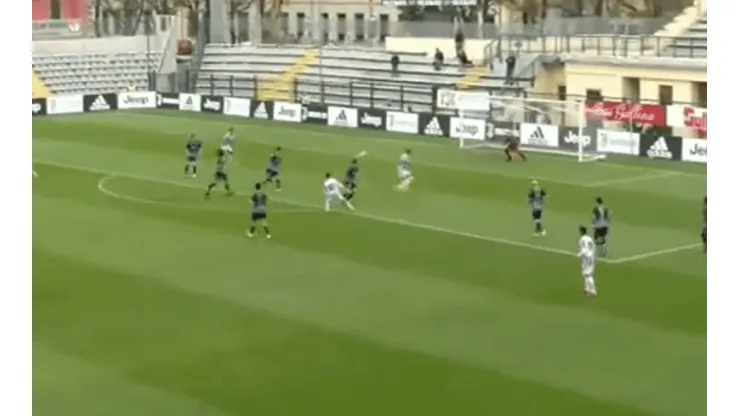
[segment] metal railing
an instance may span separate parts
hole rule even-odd
[[[495,57],[500,58],[510,52],[560,55],[561,54],[577,54],[610,57],[660,57],[683,58],[707,58],[707,39],[688,37],[664,37],[648,35],[634,36],[588,35],[556,36],[512,34],[502,34],[496,39],[487,44],[484,51],[485,57]]]

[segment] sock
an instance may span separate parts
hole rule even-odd
[[[190,168],[189,164],[186,164],[185,168],[184,169],[184,173],[187,175],[189,172],[189,168]]]
[[[535,222],[535,232],[538,234],[542,233],[542,224],[539,222]]]
[[[212,190],[216,185],[216,183],[214,182],[210,184],[209,183],[207,190],[207,194],[210,194]]]
[[[354,210],[355,209],[354,207],[349,201],[345,200],[345,204],[350,210]]]
[[[586,290],[590,293],[595,295],[597,292],[595,282],[593,278],[594,277],[588,277],[586,280]]]
[[[518,151],[518,153],[522,160],[525,161],[527,160],[527,158],[524,152]]]
[[[249,229],[249,233],[250,235],[254,234],[254,233],[256,229],[256,228],[253,224]]]
[[[269,236],[270,234],[268,226],[264,226],[263,229],[264,227],[265,234]]]
[[[197,174],[197,166],[193,166],[192,169],[192,171],[193,175]]]
[[[229,184],[227,182],[224,186],[224,187],[228,194],[232,194],[232,192]]]
[[[325,199],[325,211],[329,211],[331,207],[331,202],[329,198]]]
[[[281,181],[282,180],[278,179],[275,181],[276,187],[277,189],[281,189]]]
[[[511,153],[510,153],[509,149],[505,149],[504,152],[506,156],[506,161],[511,161],[512,159]]]

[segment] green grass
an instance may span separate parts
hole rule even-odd
[[[499,153],[460,151],[453,142],[429,141],[414,137],[163,112],[128,112],[34,119],[34,207],[34,406],[39,415],[495,415],[704,415],[706,404],[706,261],[697,244],[702,200],[706,190],[706,167],[614,157],[605,163],[579,164],[568,158],[532,155],[529,163],[503,164]],[[206,156],[197,179],[182,178],[184,139],[192,131],[204,138],[209,155],[225,130],[234,123],[239,138],[231,178],[239,194],[231,199],[218,193],[210,202],[202,199],[214,160]],[[576,253],[577,224],[587,223],[594,197],[602,196],[615,213],[610,257],[597,266],[598,299],[584,300]],[[278,144],[284,148],[285,191],[272,194],[272,240],[246,238],[248,194],[254,181],[262,178],[267,156]],[[351,155],[366,148],[356,213],[322,213],[321,183],[326,169],[341,175]],[[532,179],[539,179],[551,196],[546,218],[548,238],[532,239],[525,194]],[[412,147],[417,179],[409,193],[394,192],[395,161],[403,149]]]

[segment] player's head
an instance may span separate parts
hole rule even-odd
[[[355,165],[358,164],[358,159],[352,159],[351,164]]]
[[[194,133],[191,133],[189,137],[190,140],[194,140],[196,136]]]
[[[325,178],[328,179],[332,177],[331,173],[327,172],[326,174],[325,172]]]
[[[228,130],[229,133],[233,133],[234,131],[234,127],[230,127]]]
[[[411,149],[406,149],[405,152],[408,156],[409,155],[411,154]]]
[[[277,153],[281,152],[282,148],[283,147],[278,146],[275,151],[275,153]]]
[[[256,191],[260,191],[262,187],[262,184],[260,182],[256,182],[258,183],[255,183],[254,188]]]
[[[533,189],[537,190],[538,188],[539,190],[539,184],[537,180],[533,180],[531,183]]]
[[[226,155],[226,153],[225,149],[221,148],[219,148],[217,154],[220,157],[222,157]]]
[[[597,197],[595,201],[596,201],[596,203],[600,205],[603,204],[603,199],[601,197]]]
[[[582,225],[581,224],[578,228],[579,232],[579,235],[584,236],[588,234],[588,231],[586,227]]]

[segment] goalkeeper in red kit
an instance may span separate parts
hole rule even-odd
[[[512,153],[516,154],[520,157],[523,162],[527,160],[525,153],[519,149],[519,138],[512,136],[510,136],[505,139],[504,144],[505,145],[504,152],[506,156],[506,162],[512,162]]]

